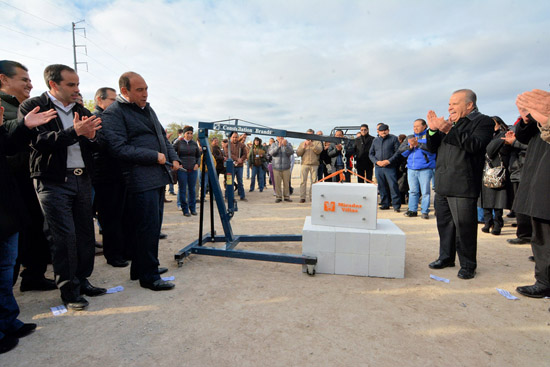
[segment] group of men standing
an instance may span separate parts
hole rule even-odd
[[[12,111],[1,119],[9,123],[0,131],[14,149],[2,153],[2,161],[7,154],[26,154],[26,175],[20,175],[21,180],[9,194],[18,198],[18,205],[12,207],[22,215],[7,214],[13,223],[2,222],[2,235],[0,239],[2,254],[9,249],[11,256],[2,256],[0,320],[0,352],[14,343],[9,332],[22,324],[16,319],[19,312],[12,292],[14,269],[18,241],[24,259],[30,255],[34,262],[22,261],[25,268],[21,288],[45,290],[59,288],[63,302],[69,309],[80,310],[88,306],[85,296],[93,297],[105,294],[106,289],[93,286],[88,279],[93,272],[95,255],[93,193],[103,234],[105,258],[114,267],[126,267],[132,259],[130,274],[131,280],[139,280],[141,286],[155,291],[172,289],[174,284],[161,279],[160,275],[168,269],[159,267],[158,244],[163,213],[165,185],[171,181],[171,171],[179,168],[180,162],[154,111],[147,102],[147,83],[138,73],[126,72],[119,79],[120,95],[112,88],[100,88],[96,94],[96,109],[93,114],[79,103],[79,77],[73,69],[65,65],[56,64],[45,67],[44,76],[48,91],[37,97],[28,98],[32,86],[26,68],[19,63],[3,60],[0,64],[0,76],[3,104],[18,111],[15,117]],[[37,198],[43,217],[33,218],[31,205],[19,205]],[[49,259],[48,248],[56,280],[48,280],[43,276]],[[1,181],[12,180],[18,177],[13,171],[3,169]],[[35,249],[27,249],[26,238],[31,235],[40,241],[33,241]],[[8,198],[2,196],[2,211],[6,210]],[[28,191],[28,183],[34,181],[33,191]],[[37,233],[46,234],[41,239]],[[2,332],[9,338],[4,340]],[[21,332],[11,334],[22,336]]]

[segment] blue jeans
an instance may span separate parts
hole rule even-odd
[[[250,187],[250,191],[254,191],[255,187],[256,176],[258,179],[258,183],[259,191],[262,192],[265,186],[264,176],[265,174],[263,169],[262,166],[252,166],[252,174]]]
[[[380,195],[380,207],[390,207],[390,194],[391,192],[391,202],[394,209],[398,209],[401,207],[399,185],[398,187],[396,168],[394,167],[378,167],[378,165],[375,169],[375,174],[378,184],[378,188]],[[389,193],[386,186],[389,186]]]
[[[0,242],[0,340],[5,336],[3,332],[14,332],[24,325],[18,318],[19,312],[19,308],[13,294],[13,284],[14,268],[17,256],[18,246],[18,232],[5,239]]]
[[[241,199],[245,198],[245,193],[243,183],[243,167],[236,167],[235,165],[234,170],[234,180],[236,181],[238,189],[238,195],[239,195]]]
[[[421,209],[421,213],[425,214],[429,214],[430,198],[430,183],[433,172],[431,168],[424,169],[408,169],[409,198],[408,210],[412,212],[417,212],[420,194],[422,194]]]
[[[183,213],[196,212],[196,187],[198,170],[194,170],[184,171],[180,169],[177,174],[178,176],[178,187],[179,199]]]

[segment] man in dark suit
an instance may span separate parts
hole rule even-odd
[[[455,266],[455,254],[458,253],[461,268],[456,276],[462,279],[474,278],[477,265],[476,257],[477,249],[477,212],[476,205],[480,193],[485,150],[493,135],[494,123],[491,118],[479,112],[476,105],[477,98],[474,92],[468,89],[462,89],[454,92],[450,98],[449,109],[449,120],[437,116],[434,111],[429,111],[427,117],[429,129],[427,136],[427,147],[430,152],[437,153],[435,180],[436,195],[434,201],[437,225],[440,238],[439,259],[429,264],[429,268],[436,269]]]
[[[101,128],[101,119],[91,115],[89,111],[76,102],[79,97],[79,77],[73,69],[65,65],[55,64],[45,67],[44,78],[50,90],[40,96],[25,100],[19,107],[18,118],[21,122],[32,111],[36,109],[41,112],[54,109],[58,114],[52,121],[37,128],[37,135],[32,139],[30,160],[31,170],[31,177],[35,179],[35,187],[45,219],[45,232],[49,241],[56,283],[61,292],[62,301],[70,308],[80,310],[89,305],[83,294],[91,297],[104,294],[106,289],[92,286],[87,278],[91,275],[94,266],[95,246],[92,206],[92,191],[90,170],[92,165],[92,151],[96,145],[96,131]]]
[[[126,72],[119,79],[120,93],[113,104],[103,112],[104,128],[102,135],[112,156],[120,160],[128,194],[127,199],[128,211],[134,226],[133,241],[134,245],[130,275],[132,280],[139,279],[141,286],[155,291],[172,289],[175,285],[161,279],[160,274],[168,270],[165,268],[159,268],[158,248],[164,205],[165,186],[171,181],[171,173],[166,162],[171,162],[174,171],[181,167],[176,153],[167,138],[164,130],[154,111],[147,102],[148,94],[148,87],[145,81],[138,73]]]
[[[374,166],[369,157],[369,153],[374,137],[369,134],[369,129],[367,124],[362,124],[360,128],[360,135],[355,140],[355,166],[358,175],[365,177],[367,180],[372,181],[373,169]],[[360,177],[358,177],[358,182],[361,183],[365,181]]]

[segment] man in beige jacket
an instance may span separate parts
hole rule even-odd
[[[319,164],[319,156],[323,149],[320,141],[313,141],[308,139],[300,144],[296,152],[299,157],[301,157],[301,170],[300,174],[301,178],[300,191],[300,203],[305,203],[306,199],[306,194],[308,175],[310,176],[311,184],[315,183],[317,180],[317,171]],[[314,134],[314,130],[308,128],[307,133],[310,134]],[[311,187],[310,185],[309,194],[311,200]]]

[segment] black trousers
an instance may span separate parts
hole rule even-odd
[[[438,232],[440,237],[440,248],[439,259],[445,261],[449,260],[454,262],[456,252],[458,255],[461,268],[476,269],[477,265],[476,257],[477,249],[477,199],[471,198],[464,198],[443,196],[436,193],[434,202]]]
[[[364,177],[370,181],[372,181],[373,173],[373,166],[369,166],[358,164],[356,164],[355,169],[356,167],[357,174]],[[358,177],[358,183],[363,183],[364,181],[362,178]]]
[[[126,185],[122,182],[111,182],[107,183],[98,183],[94,185],[95,193],[95,204],[98,214],[98,219],[102,228],[103,246],[103,252],[107,262],[122,261],[126,259],[125,249],[126,243],[131,235],[127,224],[128,220],[125,220],[128,216],[125,211],[126,203]]]
[[[158,273],[159,260],[158,262],[158,252],[159,238],[162,222],[165,190],[164,186],[159,188],[135,193],[129,193],[127,197],[127,203],[128,211],[132,220],[133,230],[132,243],[133,247],[132,256],[132,262],[130,271],[132,279],[137,279],[147,282],[153,282],[161,278]]]
[[[49,242],[56,283],[61,290],[62,296],[78,296],[81,283],[92,274],[94,264],[95,244],[92,203],[92,192],[91,181],[87,173],[77,176],[67,171],[67,182],[57,182],[45,179],[38,179],[34,182],[45,220],[44,231]]]
[[[25,268],[21,273],[21,277],[31,279],[39,279],[43,278],[48,264],[51,263],[51,258],[49,244],[44,233],[44,218],[42,212],[32,180],[27,172],[25,175],[17,175],[15,176],[28,217],[28,221],[19,233],[18,248],[18,256],[15,268],[14,283],[18,279],[20,264]]]
[[[536,218],[532,218],[532,228],[533,230],[531,240],[531,245],[533,254],[535,261],[535,274],[536,284],[537,284],[545,288],[550,288],[550,221]]]
[[[517,227],[516,234],[517,238],[523,239],[530,240],[532,233],[531,217],[520,213],[516,213],[516,219]],[[513,182],[514,193],[516,192],[519,186],[519,182]]]

